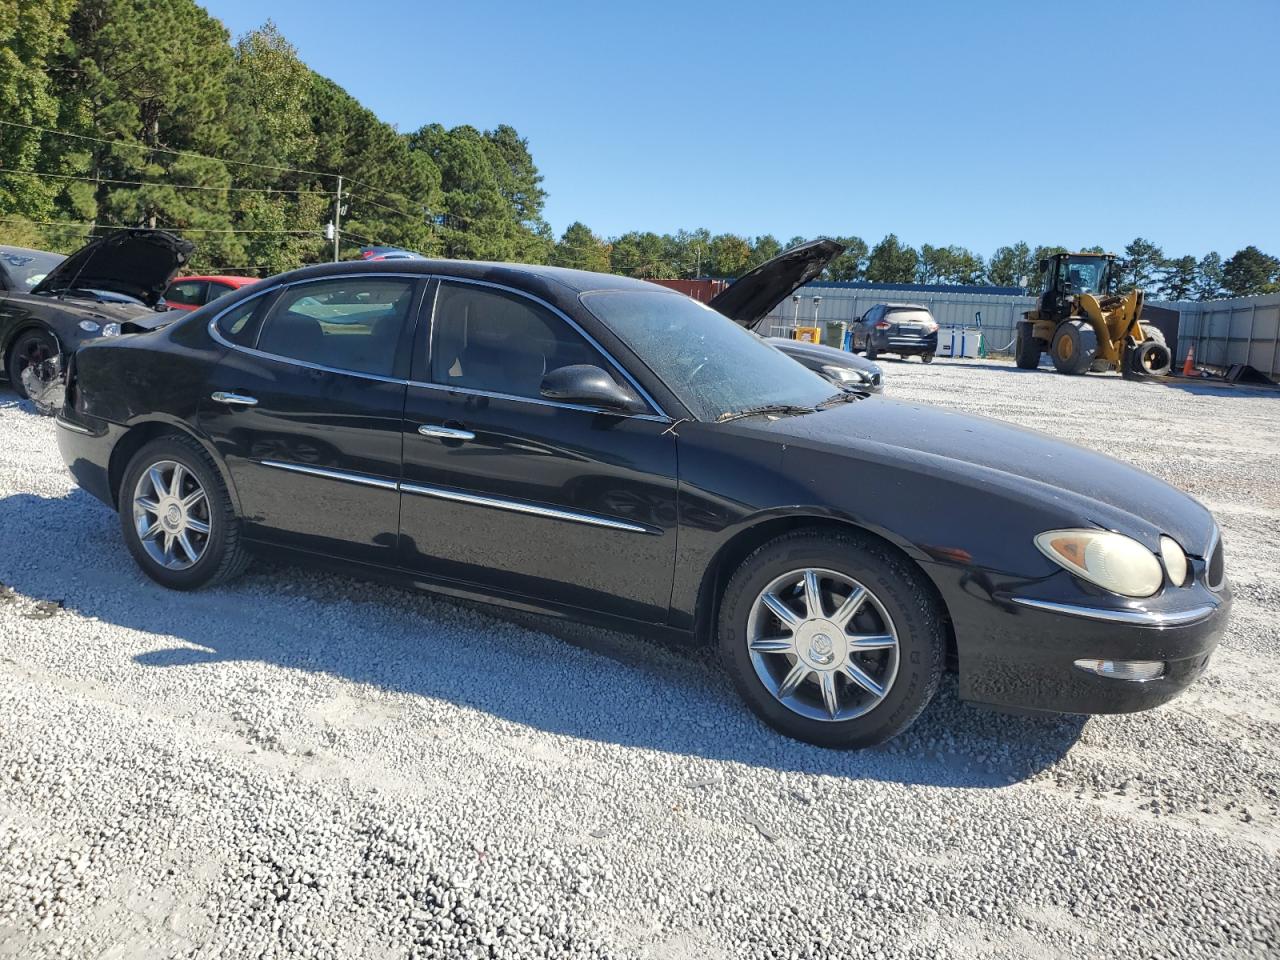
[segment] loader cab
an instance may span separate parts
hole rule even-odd
[[[1087,293],[1099,298],[1109,295],[1115,291],[1117,273],[1114,254],[1080,254],[1060,253],[1040,260],[1041,286],[1040,311],[1048,318],[1061,319],[1072,314],[1073,297]]]

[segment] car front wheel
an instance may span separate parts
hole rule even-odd
[[[21,380],[22,372],[29,367],[38,366],[59,356],[59,348],[53,336],[44,329],[32,329],[20,333],[14,342],[9,353],[6,372],[12,388],[21,398],[26,399],[28,394]]]
[[[785,735],[824,747],[859,748],[880,744],[908,728],[932,698],[941,675],[945,645],[940,613],[922,574],[905,558],[882,542],[855,532],[831,534],[800,530],[763,545],[744,561],[727,585],[719,618],[719,651],[741,696],[760,718]]]
[[[184,436],[167,436],[144,445],[130,461],[120,486],[118,506],[122,531],[129,550],[145,573],[157,582],[172,589],[187,590],[223,582],[241,573],[249,560],[241,539],[240,523],[225,486],[210,456],[196,441]]]

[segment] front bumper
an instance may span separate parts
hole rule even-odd
[[[1108,605],[1105,599],[1045,589],[1054,581],[1067,585],[1056,577],[1038,585],[1035,597],[1015,589],[1008,592],[996,590],[985,596],[970,583],[943,590],[955,626],[961,698],[974,702],[1022,711],[1085,714],[1125,713],[1149,709],[1174,699],[1203,673],[1225,629],[1232,603],[1229,584],[1214,592],[1200,582],[1165,593],[1144,607]],[[1138,681],[1098,675],[1075,666],[1076,660],[1162,661],[1165,673],[1157,679]]]

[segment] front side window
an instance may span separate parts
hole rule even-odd
[[[564,366],[585,364],[598,366],[611,374],[601,356],[580,334],[554,313],[525,297],[492,288],[445,281],[439,287],[432,323],[431,378],[434,383],[525,398],[539,398],[542,381],[547,373]]]
[[[812,406],[832,396],[831,384],[717,311],[679,293],[624,290],[584,294],[581,301],[632,350],[699,420],[713,421],[722,416],[762,406],[783,405]]]
[[[352,372],[391,377],[397,350],[413,300],[414,283],[406,279],[360,277],[356,276],[306,283],[284,289],[258,333],[256,349],[278,356]]]

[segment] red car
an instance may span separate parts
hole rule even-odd
[[[217,276],[192,276],[179,278],[172,282],[165,292],[164,299],[171,309],[192,310],[247,285],[257,282],[257,278],[239,276],[219,275]]]

